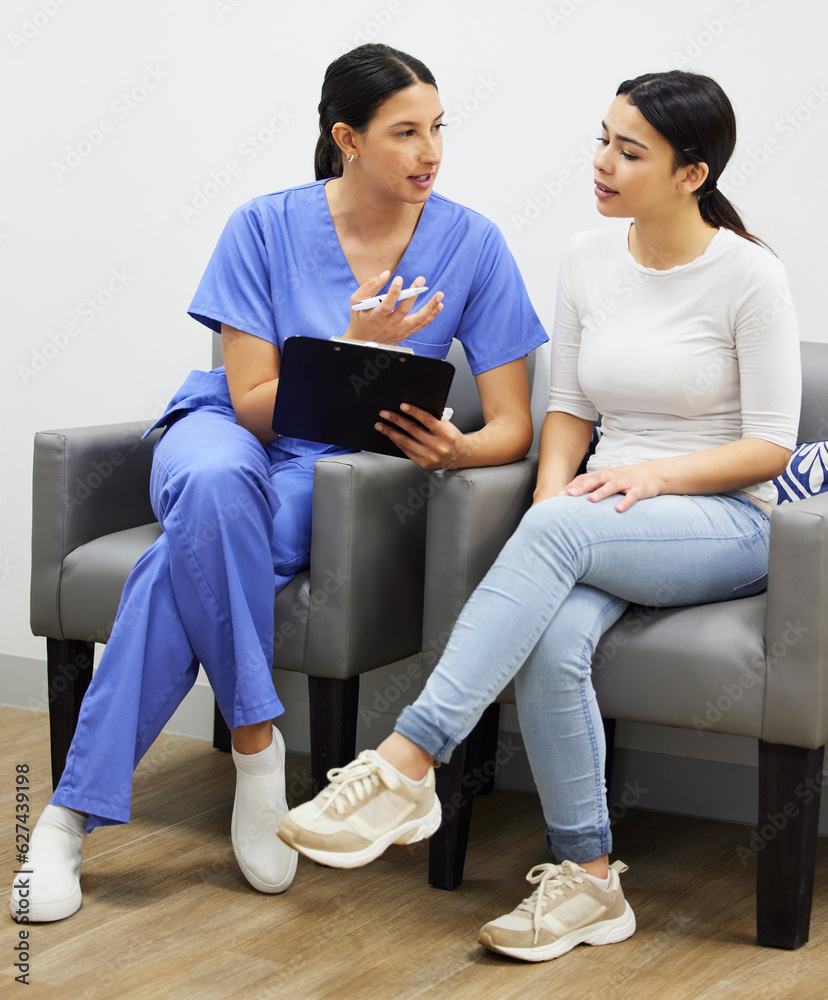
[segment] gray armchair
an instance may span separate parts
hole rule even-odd
[[[316,784],[323,785],[328,768],[344,764],[354,756],[360,674],[383,665],[409,660],[421,650],[426,508],[410,504],[412,495],[425,496],[426,475],[410,461],[365,452],[319,459],[314,469],[312,562],[276,596],[274,667],[306,673],[309,685],[312,771]],[[147,497],[153,441],[140,439],[149,422],[38,432],[34,447],[31,607],[31,631],[47,638],[48,688],[53,784],[59,780],[76,724],[81,701],[91,678],[95,643],[108,640],[124,583],[134,563],[161,533]],[[214,745],[229,750],[229,732],[216,711]],[[398,511],[410,507],[410,516],[400,519]],[[451,358],[463,359],[457,344]]]
[[[758,826],[770,815],[786,817],[782,827],[757,855],[757,926],[759,944],[794,949],[808,941],[824,748],[828,736],[828,493],[775,508],[771,522],[769,585],[766,593],[725,603],[647,611],[646,615],[626,614],[603,638],[595,658],[594,681],[611,749],[615,719],[693,729],[701,722],[706,731],[756,738],[759,746]],[[429,504],[423,637],[433,645],[444,644],[458,613],[531,503],[536,467],[531,458],[511,466],[445,473]],[[431,839],[429,881],[443,888],[454,888],[462,878],[472,798],[467,774],[482,759],[492,759],[492,733],[496,739],[498,705],[490,707],[476,731],[437,774],[442,802],[450,803],[442,829]],[[799,443],[828,438],[828,344],[802,344],[803,396]],[[510,685],[499,700],[514,700]]]
[[[327,771],[354,758],[360,674],[384,665],[407,664],[421,649],[427,504],[411,504],[412,496],[425,499],[431,494],[427,475],[410,461],[365,452],[319,459],[314,468],[312,552],[309,569],[301,572],[275,597],[274,668],[305,673],[308,678],[312,778],[318,788],[325,784]],[[162,533],[150,506],[148,488],[153,446],[159,435],[141,440],[150,422],[141,422],[39,432],[34,443],[32,562],[30,614],[33,634],[47,637],[47,700],[50,717],[52,785],[60,780],[82,701],[91,679],[95,644],[107,642],[125,581],[138,558]],[[484,422],[478,394],[460,342],[454,341],[448,357],[458,370],[449,398],[457,426],[468,431]],[[216,706],[214,714],[214,747],[230,750],[229,731]],[[221,363],[220,341],[215,337],[213,360]]]

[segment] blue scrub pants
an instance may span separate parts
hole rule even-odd
[[[207,405],[180,416],[169,425],[155,448],[150,487],[152,506],[165,532],[137,562],[125,586],[111,636],[83,702],[66,766],[51,802],[90,814],[87,828],[129,821],[133,770],[196,680],[199,662],[203,665],[223,716],[231,729],[272,719],[284,711],[272,684],[275,592],[309,563],[313,467],[320,454],[296,457],[271,444],[265,449],[251,433],[237,425],[232,408]]]
[[[604,784],[605,738],[591,678],[592,659],[601,635],[623,614],[629,603],[658,607],[717,602],[758,593],[766,587],[770,519],[755,503],[736,492],[709,496],[661,496],[639,501],[622,513],[615,510],[618,495],[594,503],[586,497],[553,497],[532,507],[460,614],[443,655],[415,703],[401,712],[394,728],[436,758],[446,760],[510,679],[514,678],[520,726],[547,823],[547,842],[559,859],[585,863],[610,852],[611,836]]]

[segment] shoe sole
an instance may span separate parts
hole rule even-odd
[[[439,800],[436,796],[431,811],[424,817],[409,821],[383,835],[363,849],[355,852],[344,852],[328,851],[304,846],[295,839],[302,836],[302,827],[291,827],[288,822],[282,821],[277,832],[280,838],[287,844],[313,861],[330,867],[347,869],[363,866],[376,859],[392,844],[404,845],[413,843],[426,839],[434,834],[440,826],[442,819],[442,808]]]
[[[297,868],[298,858],[295,853],[291,860],[288,871],[281,882],[272,884],[261,881],[257,876],[244,865],[234,847],[234,853],[238,865],[247,882],[256,890],[265,894],[278,894],[287,890],[292,884]]]
[[[625,912],[620,917],[604,921],[572,931],[547,945],[524,948],[508,947],[498,945],[485,930],[481,932],[478,942],[492,951],[525,961],[538,962],[555,959],[570,951],[579,944],[587,944],[596,946],[620,942],[632,936],[636,928],[635,916],[629,904],[625,902]]]
[[[82,893],[79,887],[68,898],[50,903],[32,904],[26,911],[26,922],[33,923],[40,923],[55,922],[70,917],[80,909],[82,902]],[[16,915],[20,908],[13,899],[10,904],[10,912],[13,919],[18,922]]]

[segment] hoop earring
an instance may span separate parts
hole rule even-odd
[[[347,157],[347,163],[349,163],[349,164],[353,162],[354,156],[353,154],[349,154]]]

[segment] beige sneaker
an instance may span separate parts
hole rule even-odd
[[[328,771],[330,784],[312,800],[291,810],[280,822],[277,833],[284,842],[309,858],[322,864],[339,868],[350,868],[364,865],[378,857],[390,844],[408,844],[430,837],[440,826],[442,811],[436,793],[433,767],[420,783],[410,782],[373,750],[363,752],[346,767]]]
[[[534,867],[525,878],[538,887],[512,912],[486,924],[480,932],[478,942],[493,951],[528,961],[544,961],[559,957],[581,943],[597,945],[619,942],[631,936],[635,930],[635,917],[622,892],[619,877],[628,867],[618,860],[610,866],[610,888],[604,889],[594,883],[578,865],[565,860],[561,865],[543,864]]]

